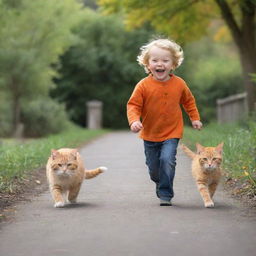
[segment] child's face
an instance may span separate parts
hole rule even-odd
[[[169,75],[171,70],[173,69],[173,63],[172,59],[171,52],[165,49],[160,48],[156,46],[154,46],[150,49],[149,54],[149,58],[147,67],[151,72],[154,78],[159,81],[167,81],[170,77]]]

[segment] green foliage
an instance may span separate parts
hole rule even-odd
[[[177,70],[177,74],[184,78],[195,96],[203,123],[207,123],[216,118],[216,100],[222,98],[241,92],[243,87],[243,83],[241,73],[241,69],[238,58],[232,49],[232,46],[217,43],[208,38],[204,38],[199,41],[189,44],[184,48],[185,56],[185,60],[181,67]]]
[[[64,147],[68,147],[72,148],[79,147],[83,143],[87,142],[96,137],[106,132],[102,130],[88,130],[84,129],[74,126],[70,126],[69,129],[57,135],[52,135],[46,138],[28,141],[29,142],[16,142],[10,143],[3,142],[0,146],[0,191],[6,190],[11,192],[16,189],[14,188],[15,183],[14,180],[20,179],[25,176],[28,172],[41,167],[45,165],[50,154],[51,149],[58,149]]]
[[[146,23],[150,23],[158,32],[168,35],[177,40],[184,43],[188,40],[193,40],[205,34],[209,23],[214,16],[206,15],[207,12],[211,13],[217,10],[214,1],[201,1],[159,0],[152,1],[144,0],[137,1],[133,0],[120,1],[118,0],[99,0],[98,2],[103,12],[107,14],[118,12],[122,14],[128,27],[133,28],[140,26]]]
[[[79,38],[79,42],[63,55],[61,61],[60,78],[55,80],[57,84],[57,88],[52,91],[52,96],[58,99],[66,104],[66,108],[72,120],[84,126],[85,118],[85,105],[88,100],[99,100],[104,103],[103,112],[103,123],[104,127],[110,127],[114,128],[127,127],[126,110],[126,103],[136,83],[145,75],[143,69],[138,66],[136,59],[140,46],[149,40],[149,32],[142,30],[136,30],[132,32],[125,31],[123,24],[120,19],[114,16],[110,16],[104,17],[92,11],[88,11],[86,16],[81,24],[74,31]]]
[[[256,73],[252,74],[251,73],[252,82],[253,80],[256,84]]]
[[[0,53],[1,75],[5,82],[5,86],[9,84],[11,80],[15,78],[18,88],[20,88],[19,93],[27,96],[31,94],[47,92],[47,88],[52,85],[51,80],[55,72],[50,64],[58,62],[58,56],[66,50],[73,42],[74,37],[69,30],[78,22],[78,16],[79,6],[72,0],[59,1],[45,0],[32,1],[26,0],[21,0],[22,5],[18,8],[11,8],[3,6],[1,15],[3,15],[0,30]],[[37,90],[34,89],[37,85]]]
[[[1,101],[0,108],[0,137],[10,136],[11,126],[12,121],[11,116],[11,109],[10,102],[8,98],[4,93],[0,92],[0,103]]]
[[[64,106],[60,105],[51,99],[47,98],[40,98],[26,103],[22,109],[22,120],[25,125],[24,135],[28,137],[38,137],[45,136],[49,134],[59,133],[66,129],[68,125],[68,119],[65,111]]]
[[[11,95],[10,99],[12,102],[13,114],[16,110],[15,117],[20,117],[19,108],[20,102],[24,99],[29,99],[39,95],[46,95],[51,87],[53,87],[52,79],[56,74],[54,66],[58,61],[59,55],[63,53],[70,45],[74,43],[74,37],[71,31],[72,27],[80,21],[81,15],[81,5],[75,0],[65,0],[61,1],[55,0],[42,0],[32,1],[28,0],[12,1],[6,1],[0,0],[0,74],[1,78],[0,83],[0,88],[6,91]]]

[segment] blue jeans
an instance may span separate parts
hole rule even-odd
[[[156,183],[156,193],[159,198],[167,201],[171,200],[174,195],[173,186],[173,182],[175,174],[176,160],[177,147],[179,142],[179,138],[172,138],[174,139],[169,139],[165,141],[159,142],[144,141],[144,147],[146,159],[146,164],[148,167],[151,180]]]

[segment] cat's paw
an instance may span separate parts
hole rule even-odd
[[[60,201],[58,203],[57,201],[54,205],[55,208],[61,208],[65,206],[65,203]]]
[[[206,208],[214,208],[214,202],[206,202],[205,205]]]
[[[78,202],[75,200],[69,200],[69,203],[72,204],[76,204]]]

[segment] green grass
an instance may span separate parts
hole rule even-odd
[[[255,122],[249,122],[246,127],[242,127],[236,124],[227,124],[223,125],[213,124],[207,126],[203,129],[201,131],[197,131],[191,128],[187,127],[185,129],[183,143],[188,145],[191,149],[195,150],[195,143],[198,142],[204,146],[217,146],[220,142],[224,142],[224,160],[223,165],[226,172],[227,176],[243,181],[247,181],[250,185],[250,189],[256,190],[256,126]]]
[[[57,135],[52,135],[46,138],[36,139],[20,142],[12,140],[2,140],[0,147],[0,191],[12,191],[12,183],[14,179],[22,179],[26,173],[33,170],[41,167],[45,165],[50,154],[51,149],[56,149],[64,147],[78,147],[94,138],[103,134],[107,132],[106,130],[91,130],[83,129],[75,126],[71,126],[68,130]]]

